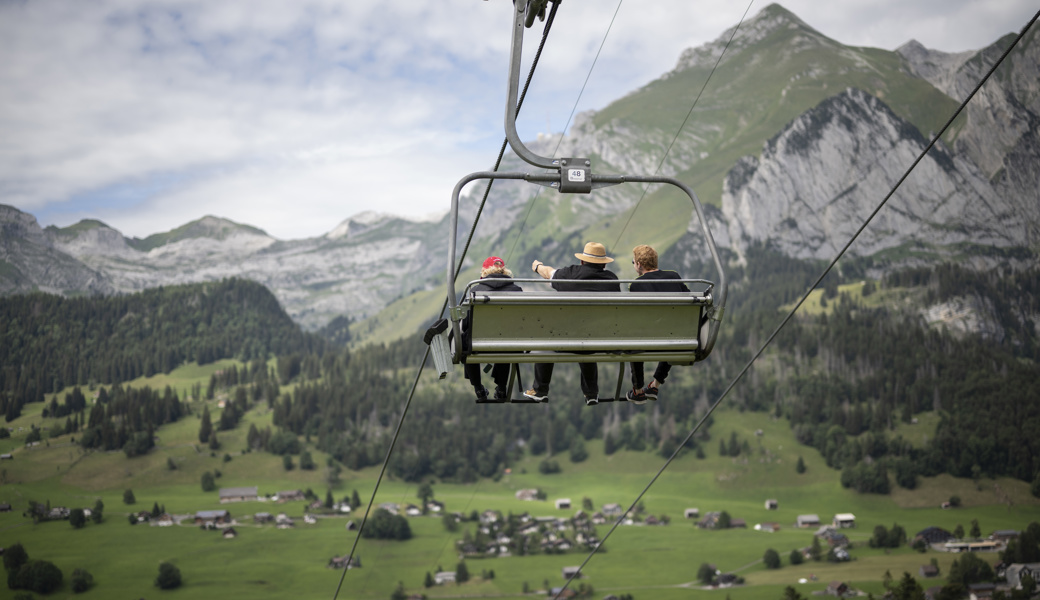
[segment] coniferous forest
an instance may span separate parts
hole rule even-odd
[[[795,317],[725,401],[740,410],[768,412],[788,420],[800,442],[819,451],[831,467],[841,471],[842,484],[863,493],[887,493],[895,486],[915,488],[919,477],[948,473],[958,477],[1009,476],[1037,484],[1040,464],[1040,373],[1036,330],[1025,315],[1037,314],[1038,273],[979,273],[952,266],[902,271],[865,285],[855,297],[839,287],[860,279],[868,265],[852,265],[824,280],[820,310]],[[67,431],[82,431],[80,443],[86,447],[124,450],[129,458],[148,451],[153,430],[186,414],[186,405],[172,391],[133,390],[119,384],[139,376],[169,370],[185,362],[238,358],[243,366],[224,370],[195,395],[212,398],[216,390],[228,390],[230,399],[218,418],[203,414],[199,441],[218,448],[218,432],[238,427],[238,416],[260,401],[272,409],[275,431],[249,431],[249,447],[287,456],[307,452],[299,440],[309,440],[348,470],[382,463],[425,349],[418,337],[349,350],[295,327],[265,287],[231,279],[219,283],[172,287],[122,297],[65,299],[40,294],[0,299],[3,337],[0,403],[11,421],[25,402],[40,401],[44,393],[71,385],[105,384],[98,402],[89,408],[79,389],[45,408],[51,416],[65,416]],[[696,366],[675,368],[660,401],[643,407],[618,402],[589,409],[577,400],[576,369],[558,368],[549,403],[535,406],[477,405],[460,373],[449,383],[426,378],[414,397],[389,465],[391,474],[411,482],[430,477],[459,482],[497,475],[523,452],[543,457],[540,469],[551,474],[562,461],[582,461],[586,445],[600,439],[608,454],[623,448],[671,455],[783,316],[776,306],[796,301],[819,273],[817,266],[758,250],[734,279],[726,321],[712,357]],[[926,324],[916,307],[964,297],[991,308],[1000,335],[964,335]],[[710,428],[711,420],[686,446],[699,457],[713,452],[734,456],[749,452],[749,441]],[[896,426],[933,410],[940,423],[927,443],[914,445],[894,433]],[[600,365],[602,389],[612,388],[617,365]]]

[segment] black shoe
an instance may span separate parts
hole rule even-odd
[[[506,390],[500,386],[496,386],[494,397],[496,401],[504,401],[508,400],[508,396]]]
[[[659,388],[655,387],[651,387],[647,386],[642,390],[645,395],[648,399],[656,401],[658,398],[659,392]]]
[[[639,405],[645,404],[647,400],[647,396],[642,389],[637,390],[632,390],[628,391],[627,396],[628,401],[633,403]]]
[[[589,406],[597,405],[599,403],[598,396],[593,396],[595,397],[586,397],[585,400],[586,405]]]
[[[487,402],[489,395],[487,388],[482,386],[475,389],[476,398],[478,402]]]

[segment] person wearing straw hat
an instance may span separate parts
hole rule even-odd
[[[485,259],[482,264],[481,282],[472,288],[472,291],[480,293],[509,292],[523,292],[522,288],[512,281],[513,273],[505,265],[504,260],[496,256],[492,256]],[[509,370],[511,365],[507,363],[496,363],[492,368],[491,373],[496,385],[494,396],[495,401],[502,401],[507,400],[507,391]],[[480,365],[467,363],[464,367],[464,374],[473,386],[478,402],[488,401],[489,392],[481,383]],[[464,331],[469,331],[470,325],[470,317],[468,313],[463,322]]]
[[[552,281],[551,286],[558,291],[575,292],[591,291],[598,292],[621,292],[617,275],[606,269],[606,265],[615,260],[607,255],[604,245],[596,242],[588,242],[582,251],[574,255],[581,263],[557,269],[536,260],[532,264],[532,270],[542,277]],[[549,387],[554,367],[554,363],[535,363],[534,368],[534,387],[524,393],[526,397],[540,402],[548,400]],[[598,404],[598,368],[596,363],[578,363],[581,374],[581,387],[588,406]]]

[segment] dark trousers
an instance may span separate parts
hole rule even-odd
[[[507,363],[498,363],[493,365],[491,373],[496,386],[505,390],[508,383],[509,372],[511,365]],[[482,386],[481,379],[481,365],[468,363],[464,365],[464,374],[476,390]]]
[[[644,386],[644,363],[641,362],[637,363],[629,363],[631,368],[631,378],[634,389],[642,389]],[[653,378],[660,384],[665,381],[671,368],[670,364],[666,362],[659,362],[655,370]]]
[[[581,389],[586,398],[598,397],[598,367],[597,363],[578,363],[581,375]],[[536,363],[534,366],[534,374],[535,378],[534,387],[535,392],[541,395],[548,393],[554,367],[554,363]]]

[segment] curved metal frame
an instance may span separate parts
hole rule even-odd
[[[627,182],[636,183],[661,183],[674,185],[684,191],[690,198],[696,212],[719,278],[713,289],[711,307],[707,308],[708,330],[698,350],[698,360],[706,358],[713,348],[724,311],[728,286],[720,257],[699,199],[690,187],[674,178],[653,176],[602,175],[591,174],[592,180],[608,186]],[[456,253],[456,233],[458,225],[459,198],[462,190],[468,183],[480,179],[503,179],[522,180],[541,184],[559,181],[559,173],[532,174],[516,172],[498,173],[485,171],[473,173],[459,180],[453,191],[450,222],[451,240],[447,270],[447,285],[449,312],[453,332],[457,341],[462,339],[461,323],[462,318],[455,283]],[[461,344],[456,344],[452,362],[460,363]]]

